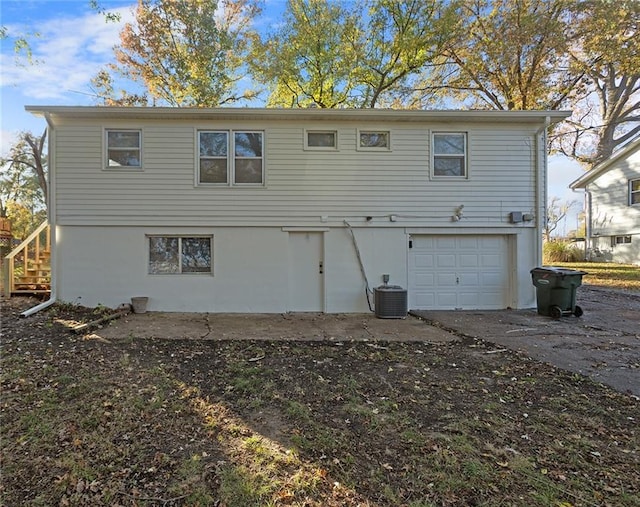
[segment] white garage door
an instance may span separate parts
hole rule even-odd
[[[409,251],[409,282],[408,286],[409,304],[410,309],[502,309],[506,307],[509,293],[509,262],[507,237],[498,235],[440,235],[412,236],[411,247]]]

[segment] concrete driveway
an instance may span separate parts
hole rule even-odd
[[[556,320],[537,314],[535,310],[501,311],[420,311],[412,312],[430,324],[441,327],[460,336],[490,341],[506,348],[522,352],[528,356],[566,370],[582,374],[612,387],[619,391],[640,396],[640,295],[624,293],[582,285],[577,292],[577,302],[585,311],[581,318],[570,316]]]
[[[222,340],[288,340],[347,341],[351,340],[440,342],[464,339],[478,339],[491,342],[561,368],[588,376],[619,391],[640,396],[640,294],[627,294],[585,286],[578,288],[577,301],[585,313],[581,318],[567,317],[557,320],[538,315],[535,310],[473,311],[412,311],[415,316],[400,320],[376,318],[371,314],[206,314],[153,312],[142,314],[129,314],[95,333],[106,339],[128,338]]]

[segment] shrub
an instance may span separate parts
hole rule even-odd
[[[543,262],[546,264],[556,262],[578,262],[584,260],[584,253],[581,249],[577,248],[574,244],[562,241],[546,241],[543,247]]]

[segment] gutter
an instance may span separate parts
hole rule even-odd
[[[536,194],[536,198],[538,209],[538,232],[536,235],[536,252],[538,257],[539,265],[542,265],[543,238],[542,240],[543,225],[546,221],[546,202],[547,192],[546,187],[547,181],[544,177],[547,173],[547,166],[546,159],[547,155],[546,140],[546,132],[551,123],[551,116],[546,116],[544,120],[544,125],[537,130],[536,135],[536,143],[537,163],[536,171],[537,177]]]
[[[53,150],[55,134],[54,128],[49,113],[45,113],[44,116],[47,122],[49,140],[48,145],[49,177],[49,187],[48,191],[49,199],[48,208],[50,231],[51,252],[50,261],[51,272],[50,283],[50,292],[49,299],[21,313],[20,317],[28,317],[36,313],[53,305],[57,299],[57,289],[56,291],[57,280],[56,226],[55,205],[53,195],[55,195],[55,179],[53,175],[55,164],[55,150]]]

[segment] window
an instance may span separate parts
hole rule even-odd
[[[626,235],[622,236],[613,236],[612,239],[612,247],[615,247],[616,245],[625,244],[629,244],[633,241],[632,240],[630,235]]]
[[[199,153],[198,184],[223,184],[242,185],[246,184],[263,185],[264,179],[263,132],[237,131],[233,132],[221,131],[199,131]],[[229,153],[233,153],[233,157],[229,157]]]
[[[148,274],[189,274],[212,273],[212,237],[206,236],[183,237],[179,236],[149,236],[149,255]]]
[[[305,148],[310,149],[337,149],[337,131],[306,131],[305,144]]]
[[[141,168],[141,130],[106,130],[106,167],[111,168]]]
[[[359,149],[367,149],[390,150],[390,131],[359,131],[358,136],[358,145]]]
[[[633,205],[640,204],[640,179],[629,180],[629,205]]]
[[[433,156],[433,165],[432,174],[436,177],[467,177],[467,162],[466,158],[467,146],[467,137],[465,133],[434,133],[432,146]]]

